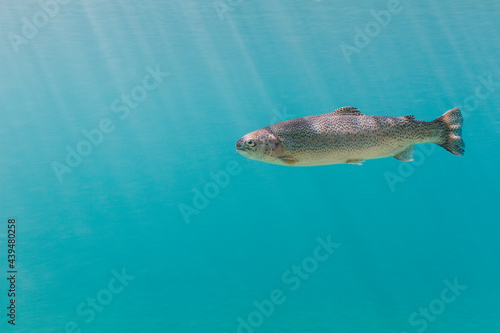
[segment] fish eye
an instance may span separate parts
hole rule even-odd
[[[255,141],[254,140],[250,140],[247,142],[248,146],[253,147],[256,145]]]

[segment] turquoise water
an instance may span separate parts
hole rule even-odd
[[[132,2],[44,0],[40,1],[2,2],[0,52],[0,144],[2,189],[0,193],[0,287],[0,332],[200,332],[215,333],[452,332],[457,333],[500,332],[498,185],[500,114],[500,45],[498,41],[500,5],[498,1],[252,1],[243,0],[199,1],[184,0]],[[349,104],[370,115],[401,116],[413,114],[419,120],[432,120],[453,107],[463,108],[466,155],[459,158],[432,144],[418,146],[414,162],[403,163],[393,158],[370,160],[362,165],[339,165],[305,168],[287,168],[246,159],[235,151],[234,144],[244,134],[283,120],[328,112]],[[8,220],[15,218],[15,281],[8,279]],[[15,325],[9,324],[8,308],[15,301]],[[13,282],[16,296],[7,296]]]

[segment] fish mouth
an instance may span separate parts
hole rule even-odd
[[[250,151],[244,147],[236,147],[236,152],[243,156],[248,158],[249,157],[252,155]]]
[[[242,139],[240,139],[236,144],[236,151],[240,154],[246,157],[250,157],[251,156],[254,149],[253,147],[248,147],[250,146],[246,145],[246,141]]]
[[[243,138],[239,140],[238,140],[236,144],[236,150],[237,152],[246,151],[249,147],[245,145],[245,140],[244,142]]]
[[[236,146],[236,151],[239,153],[248,153],[250,149],[248,148],[250,147],[243,146],[239,146],[241,147]]]

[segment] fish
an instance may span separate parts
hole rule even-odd
[[[414,145],[425,143],[435,143],[457,156],[464,156],[465,144],[462,138],[463,117],[459,108],[452,109],[432,121],[417,121],[413,115],[398,117],[372,116],[364,114],[356,107],[346,106],[326,114],[303,117],[284,121],[247,134],[236,142],[236,151],[247,158],[268,163],[286,166],[314,166],[336,164],[356,164],[360,165],[367,160],[392,157],[405,162],[413,161]]]

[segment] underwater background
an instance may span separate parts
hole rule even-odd
[[[324,333],[343,332],[452,332],[457,333],[500,332],[500,229],[498,211],[500,120],[500,2],[493,0],[396,1],[324,0],[257,1],[241,0],[100,1],[50,0],[13,2],[1,0],[0,37],[0,282],[0,332],[170,332],[247,333],[286,332]],[[235,151],[235,142],[247,133],[287,119],[325,113],[350,104],[368,115],[413,116],[420,120],[433,120],[451,108],[462,107],[466,153],[460,158],[433,144],[418,145],[413,163],[390,158],[366,161],[363,166],[347,165],[295,168],[267,164],[244,158]],[[15,223],[15,246],[9,246],[9,228]]]

